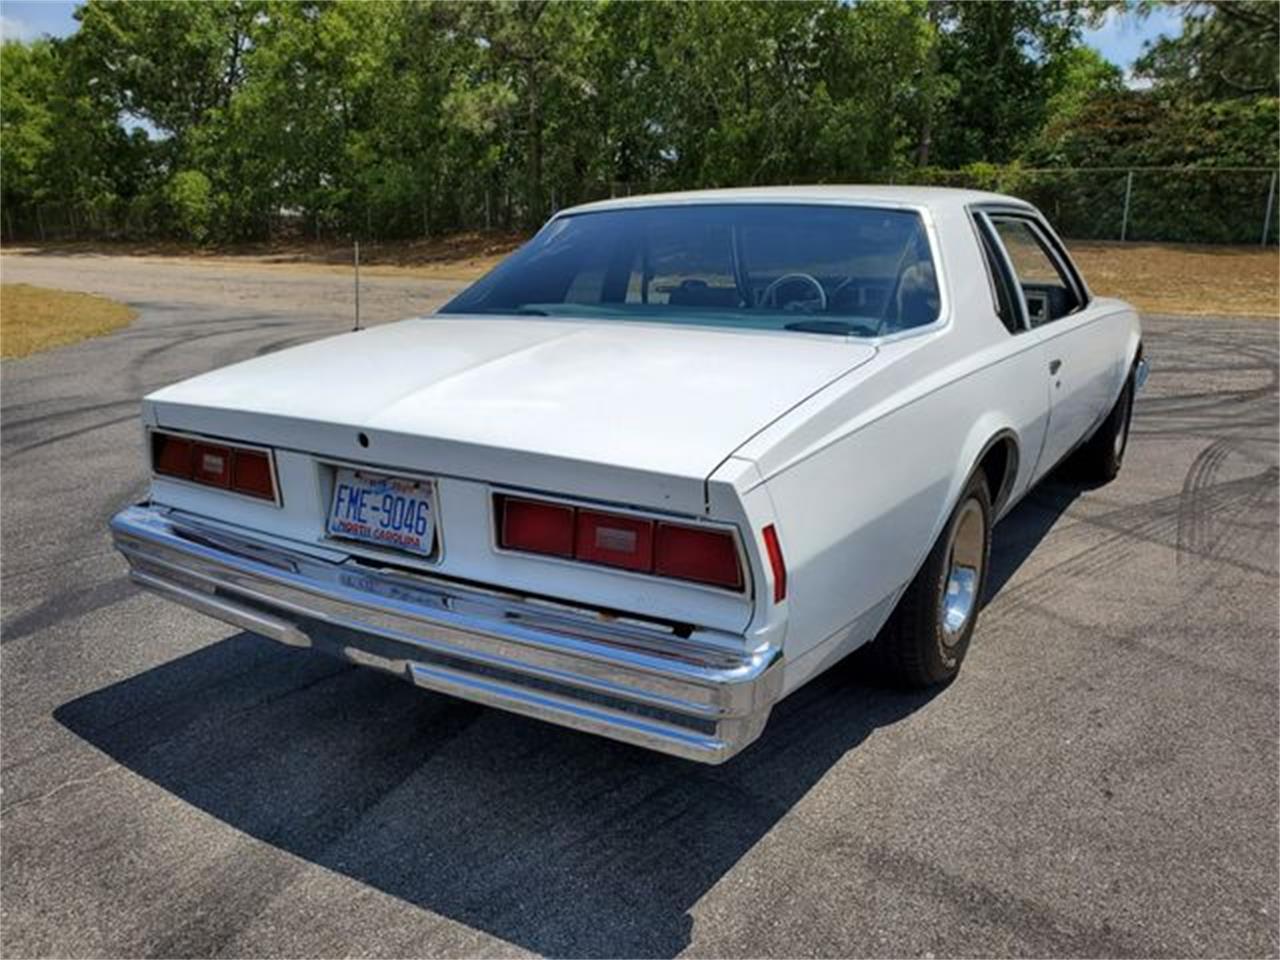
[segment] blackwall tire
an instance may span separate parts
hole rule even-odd
[[[1072,458],[1071,468],[1073,473],[1083,480],[1101,483],[1109,482],[1117,476],[1122,466],[1128,443],[1132,416],[1134,389],[1134,377],[1130,375],[1115,405],[1105,421],[1100,426],[1092,438],[1081,447]]]
[[[985,479],[980,470],[968,481],[952,513],[919,572],[905,590],[889,620],[872,645],[873,657],[885,679],[898,686],[925,688],[949,682],[956,676],[966,656],[978,618],[989,565],[993,508]]]

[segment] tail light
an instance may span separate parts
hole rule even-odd
[[[742,575],[736,544],[732,536],[725,532],[665,523],[660,523],[658,527],[657,544],[655,551],[655,572],[662,576],[711,584],[736,589],[742,589]]]
[[[277,501],[277,490],[270,451],[242,447],[190,438],[153,430],[151,437],[153,470],[157,475],[191,481],[202,485],[227,489],[251,497],[272,501]]]
[[[574,508],[556,504],[511,498],[499,497],[498,501],[500,513],[500,543],[504,548],[533,553],[566,557],[572,557],[574,552]]]
[[[741,591],[745,585],[737,544],[731,532],[541,501],[498,495],[495,499],[499,544],[503,549],[569,558],[591,564],[616,567],[667,578],[706,584]]]
[[[654,561],[654,524],[650,520],[580,509],[577,513],[575,558],[587,562],[615,566],[642,572],[651,572]]]
[[[276,499],[270,457],[266,452],[240,449],[235,452],[232,467],[231,488],[244,494],[270,500]]]
[[[187,439],[157,432],[152,434],[152,460],[154,473],[188,480],[191,476],[192,443]]]
[[[225,488],[230,487],[232,470],[232,452],[229,447],[201,442],[195,442],[192,446],[192,479],[203,484]]]

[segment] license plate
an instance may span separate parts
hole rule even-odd
[[[326,529],[330,536],[339,537],[423,556],[433,553],[435,524],[431,482],[390,476],[359,470],[340,468],[335,473],[334,492]]]

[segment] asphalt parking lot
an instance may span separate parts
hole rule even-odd
[[[146,490],[136,399],[150,389],[198,372],[349,328],[349,282],[323,274],[247,274],[89,258],[5,257],[4,279],[103,292],[135,304],[141,317],[126,331],[0,366],[3,472],[0,661],[0,948],[5,956],[488,955],[977,955],[1274,956],[1278,950],[1278,782],[1278,347],[1275,321],[1155,317],[1145,320],[1152,381],[1138,401],[1127,465],[1117,482],[1089,491],[1055,478],[1029,497],[997,530],[991,594],[961,678],[935,695],[903,695],[868,684],[856,659],[825,675],[778,707],[763,739],[724,767],[697,766],[422,692],[392,678],[279,646],[136,591],[108,542],[107,518]],[[371,322],[432,308],[453,288],[440,281],[374,278],[364,299]]]

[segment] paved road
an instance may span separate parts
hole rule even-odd
[[[725,767],[703,768],[420,692],[394,679],[274,645],[133,590],[104,530],[110,513],[145,490],[136,398],[149,388],[214,366],[345,328],[347,301],[321,277],[237,277],[228,306],[179,267],[151,267],[145,284],[128,263],[5,259],[6,280],[47,278],[132,299],[142,319],[110,338],[2,365],[3,585],[0,947],[5,955],[673,955],[1274,955],[1278,952],[1277,326],[1260,321],[1149,319],[1147,344],[1156,372],[1137,408],[1133,442],[1122,478],[1091,492],[1055,480],[1033,495],[997,530],[993,592],[962,677],[936,696],[905,696],[869,686],[851,661],[782,704],[762,741]],[[386,305],[438,303],[445,287],[398,279],[382,290]]]

